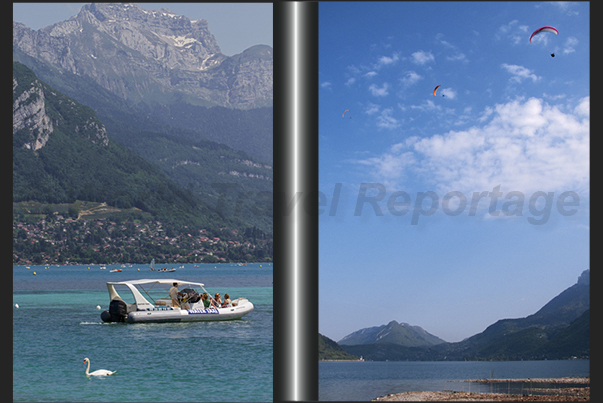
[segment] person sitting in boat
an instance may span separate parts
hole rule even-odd
[[[214,297],[214,305],[217,309],[218,308],[222,306],[222,302],[221,297],[219,293],[216,293]]]
[[[211,305],[211,303],[209,299],[209,295],[207,293],[203,293],[201,298],[203,302],[204,306],[204,308],[209,308]]]
[[[225,297],[223,304],[222,302],[222,307],[231,307],[232,305],[232,303],[230,297],[228,293],[226,293],[224,297]]]
[[[180,297],[184,295],[182,293],[178,291],[178,283],[174,282],[173,287],[169,290],[169,294],[171,298],[173,307],[178,307],[180,306],[179,299],[178,297]]]

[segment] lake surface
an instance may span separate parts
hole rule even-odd
[[[177,267],[176,272],[160,273],[149,271],[148,264],[125,266],[107,265],[107,270],[100,270],[100,265],[82,266],[13,266],[13,401],[132,401],[230,401],[273,401],[273,312],[272,265],[255,263],[242,267],[231,264],[208,264],[165,265],[158,262],[154,268]],[[238,321],[144,324],[103,323],[99,317],[102,310],[108,309],[109,299],[106,282],[138,279],[143,278],[172,278],[204,283],[208,293],[230,294],[231,298],[246,297],[255,305],[255,310]],[[85,377],[84,357],[91,360],[91,372],[98,369],[118,370],[116,374],[108,377]],[[113,267],[120,267],[123,272],[109,273]]]
[[[553,378],[573,376],[590,376],[589,360],[568,360],[558,361],[550,360],[548,361],[510,361],[496,362],[484,361],[450,362],[445,361],[433,362],[335,362],[325,361],[319,363],[319,400],[350,401],[366,401],[392,393],[416,391],[437,391],[450,390],[459,391],[507,393],[510,388],[510,393],[519,393],[530,385],[504,383],[499,385],[481,384],[462,382],[450,382],[456,380],[480,379],[487,378],[506,379],[529,378]],[[550,386],[556,388],[561,386]]]

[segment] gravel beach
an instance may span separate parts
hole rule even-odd
[[[426,391],[408,392],[393,394],[376,398],[372,401],[473,401],[477,400],[490,401],[586,401],[590,400],[590,386],[583,387],[573,387],[550,389],[537,389],[541,392],[547,394],[522,394],[482,393],[455,391],[437,391],[439,392]],[[460,381],[461,382],[476,382],[483,383],[506,382],[531,382],[534,384],[543,383],[566,384],[573,384],[577,383],[590,385],[590,378],[541,378],[539,379],[492,379]]]

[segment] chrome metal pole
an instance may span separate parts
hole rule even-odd
[[[318,400],[318,199],[318,158],[318,3],[284,2],[274,2],[275,37],[274,48],[274,120],[274,197],[274,260],[275,264],[274,317],[274,401],[305,401]]]

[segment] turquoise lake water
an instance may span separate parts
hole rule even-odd
[[[150,272],[147,264],[122,267],[120,273],[108,272],[116,265],[107,265],[107,270],[100,270],[98,266],[13,266],[13,306],[18,303],[19,309],[13,307],[13,401],[60,401],[64,402],[109,401],[149,402],[164,401],[273,401],[273,310],[272,265],[257,263],[241,267],[229,264],[185,264],[184,268],[157,263],[155,267],[176,267],[178,271],[170,273]],[[109,304],[106,282],[138,279],[142,278],[170,278],[204,283],[208,293],[230,294],[231,298],[246,297],[255,305],[254,311],[237,321],[143,324],[103,323],[99,315]],[[91,360],[91,372],[98,369],[116,370],[117,374],[107,377],[85,377],[84,357]]]

